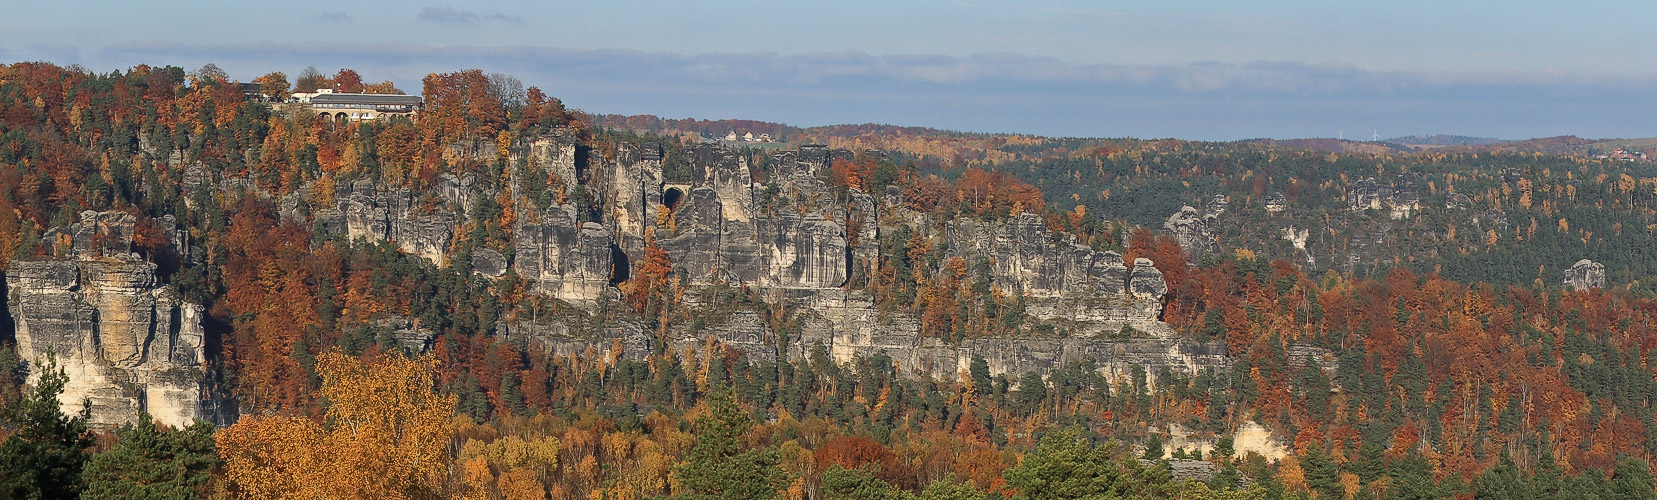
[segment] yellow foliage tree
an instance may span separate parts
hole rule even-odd
[[[389,356],[372,365],[338,353],[327,353],[319,359],[317,370],[322,379],[321,393],[330,403],[325,413],[326,427],[310,419],[294,417],[247,417],[219,434],[216,441],[224,464],[224,485],[229,496],[239,498],[378,498],[399,499],[435,496],[450,465],[446,448],[454,432],[448,424],[458,402],[453,395],[437,395],[433,390],[432,361]]]
[[[544,499],[553,473],[557,466],[560,449],[559,439],[552,437],[525,438],[511,434],[488,443],[477,439],[467,439],[456,462],[464,465],[465,498]],[[494,496],[491,491],[500,493]]]

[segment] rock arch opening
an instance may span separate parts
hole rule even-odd
[[[671,211],[676,210],[678,206],[682,201],[684,197],[684,192],[676,187],[670,187],[663,192],[662,197],[662,203]]]

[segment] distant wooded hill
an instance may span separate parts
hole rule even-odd
[[[1384,142],[1387,142],[1409,146],[1487,146],[1509,142],[1501,139],[1443,134],[1434,134],[1432,135],[1413,135],[1388,139]]]

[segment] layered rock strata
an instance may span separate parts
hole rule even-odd
[[[57,249],[51,258],[12,261],[6,273],[7,306],[14,322],[18,353],[31,364],[30,382],[38,380],[40,367],[52,357],[70,378],[59,399],[66,412],[78,412],[84,404],[91,406],[91,423],[106,427],[136,420],[140,412],[149,412],[157,421],[174,426],[187,426],[197,418],[216,419],[214,407],[203,386],[204,338],[201,306],[183,301],[175,292],[157,283],[157,266],[132,253],[133,216],[123,212],[82,212],[80,221],[46,237]]]

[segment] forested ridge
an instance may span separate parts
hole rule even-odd
[[[753,313],[781,340],[800,330],[783,301],[742,285],[691,286],[655,240],[617,276],[618,299],[583,308],[539,293],[513,271],[494,278],[472,271],[472,252],[505,250],[516,221],[553,205],[575,206],[584,221],[604,216],[589,189],[505,160],[514,141],[556,133],[578,138],[584,155],[613,155],[620,144],[660,144],[668,180],[690,177],[689,138],[636,133],[568,108],[539,89],[473,70],[427,76],[419,118],[337,122],[251,100],[219,71],[142,66],[105,75],[38,62],[0,66],[0,263],[49,258],[55,249],[44,237],[90,210],[130,213],[133,250],[158,266],[158,281],[204,309],[209,343],[204,375],[241,413],[231,426],[160,427],[146,419],[112,429],[94,428],[55,399],[66,380],[51,359],[22,359],[12,331],[0,331],[0,498],[129,497],[977,499],[981,498],[1657,498],[1657,309],[1650,258],[1657,176],[1650,164],[1519,153],[1336,154],[1231,143],[1033,138],[895,130],[888,136],[830,144],[858,149],[821,174],[837,193],[894,191],[903,208],[930,220],[1004,221],[1029,214],[1083,246],[1151,260],[1167,281],[1161,320],[1188,342],[1222,342],[1233,359],[1226,369],[1136,371],[1112,381],[1083,358],[1046,373],[993,374],[981,358],[952,378],[932,376],[877,353],[840,364],[818,347],[795,359],[757,357],[710,339],[698,349],[655,348],[643,359],[623,356],[624,346],[563,353],[499,334],[501,322],[553,314],[597,332],[623,319],[643,324],[653,336],[739,312]],[[1064,338],[1065,326],[1038,320],[990,277],[989,262],[952,256],[926,234],[881,231],[879,259],[843,286],[867,292],[880,311],[914,314],[924,337],[948,344],[989,337]],[[365,243],[284,217],[276,200],[304,189],[316,204],[359,179],[414,190],[418,209],[436,210],[440,176],[475,174],[479,208],[455,232],[444,266],[383,243]],[[1404,220],[1347,206],[1348,186],[1366,177],[1389,180],[1406,173],[1419,176],[1421,211]],[[1219,251],[1193,259],[1161,222],[1184,205],[1204,205],[1216,194],[1228,208],[1213,231]],[[1558,272],[1581,257],[1607,265],[1605,288],[1562,290]],[[1254,422],[1282,439],[1283,457],[1240,452],[1234,432]],[[1276,232],[1322,220],[1310,264]],[[427,353],[405,347],[389,318],[405,318],[434,333]],[[330,78],[307,73],[300,86],[366,89],[348,69]],[[1202,479],[1177,478],[1170,463],[1208,463]],[[1379,226],[1386,237],[1354,254],[1349,242]],[[767,182],[764,151],[741,150],[756,167],[754,183]],[[277,93],[298,90],[275,72],[257,81]],[[1266,213],[1263,199],[1281,193],[1287,210]],[[1471,221],[1499,210],[1504,226]],[[531,182],[510,190],[503,181],[512,173]],[[183,252],[168,238],[189,235]]]

